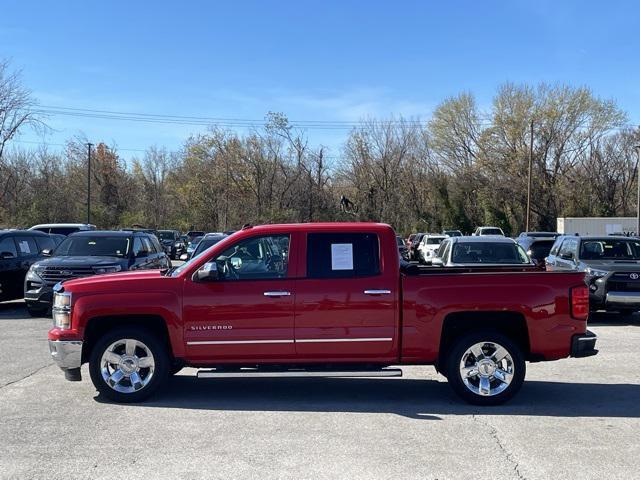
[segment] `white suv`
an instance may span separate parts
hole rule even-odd
[[[417,248],[417,254],[419,263],[425,263],[431,260],[434,256],[440,245],[440,243],[448,237],[444,235],[425,234]]]
[[[471,236],[505,236],[501,228],[497,227],[487,226],[483,226],[481,227],[477,227],[475,231]]]

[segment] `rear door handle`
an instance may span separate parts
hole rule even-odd
[[[292,292],[284,291],[266,291],[265,293],[264,291],[264,296],[269,297],[277,297],[290,296]]]
[[[366,290],[365,289],[364,294],[369,295],[384,295],[391,294],[391,291],[382,289],[383,290]]]

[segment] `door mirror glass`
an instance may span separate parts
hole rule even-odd
[[[219,278],[218,274],[217,265],[215,262],[208,262],[195,272],[193,280],[199,282],[215,281]]]

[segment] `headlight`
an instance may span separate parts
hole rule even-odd
[[[29,269],[27,273],[27,278],[35,278],[41,281],[40,274],[44,271],[45,267],[34,264],[29,268]]]
[[[53,323],[54,327],[62,329],[69,329],[71,326],[70,317],[71,319],[71,293],[61,292],[54,292],[54,300],[52,309]]]
[[[606,271],[592,268],[587,268],[586,272],[589,276],[594,277],[601,277],[605,276],[610,272]]]
[[[122,267],[119,265],[113,265],[115,266],[98,267],[94,267],[93,269],[96,274],[100,274],[113,273],[120,271],[121,271]]]

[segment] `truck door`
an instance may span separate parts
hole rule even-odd
[[[393,358],[397,355],[396,321],[399,283],[397,271],[393,271],[389,264],[385,270],[381,260],[380,239],[376,233],[363,232],[345,233],[310,233],[306,235],[306,247],[303,251],[306,259],[306,273],[296,281],[296,312],[295,327],[296,353],[300,360],[312,360],[340,361]]]
[[[294,333],[294,288],[293,269],[295,255],[291,255],[291,234],[257,236],[241,239],[210,261],[217,265],[219,279],[215,281],[199,282],[187,278],[183,297],[184,335],[188,357],[193,361],[213,362],[218,361],[285,360],[295,358]]]

